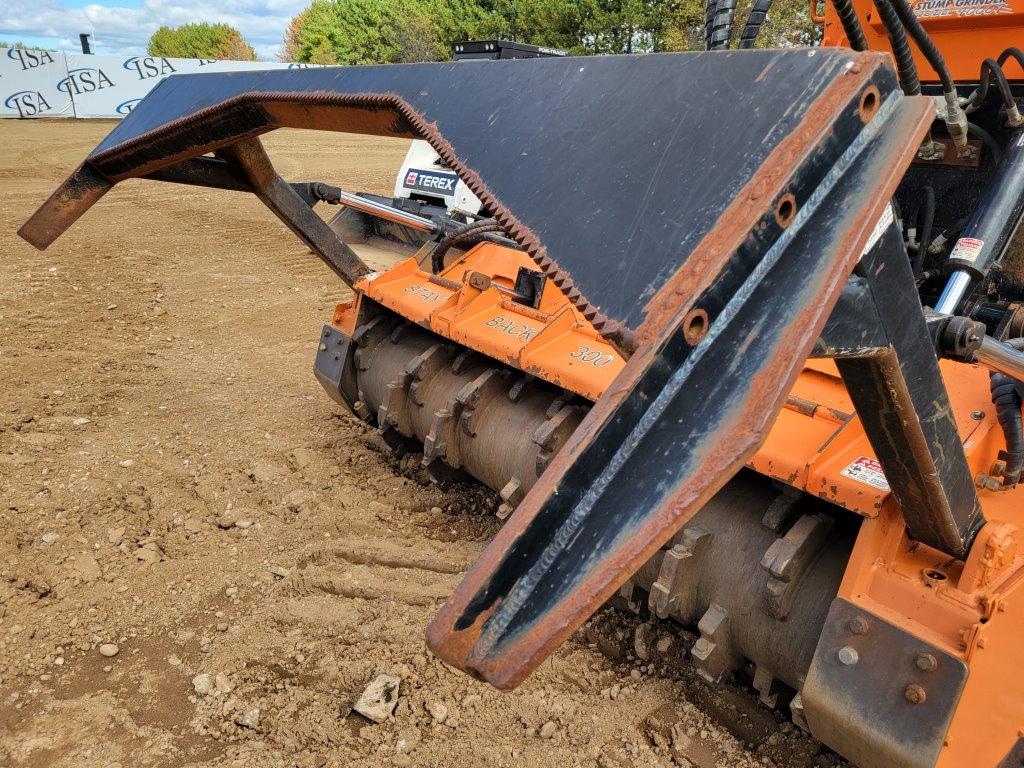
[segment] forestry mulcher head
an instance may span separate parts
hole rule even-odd
[[[315,372],[330,395],[379,429],[396,450],[416,449],[439,481],[468,473],[500,492],[508,521],[428,628],[429,644],[442,659],[503,689],[516,686],[607,600],[620,593],[634,606],[699,628],[691,658],[708,681],[734,676],[861,766],[994,765],[1015,755],[1024,714],[1024,676],[1016,673],[1024,624],[1020,530],[1024,509],[1013,472],[1012,438],[1021,421],[1013,381],[995,406],[979,359],[1019,376],[1021,353],[988,335],[1021,336],[1016,304],[989,290],[984,315],[922,312],[920,297],[944,277],[915,272],[903,232],[920,153],[936,113],[929,97],[904,94],[886,55],[839,48],[251,72],[167,78],[99,146],[20,231],[27,240],[44,248],[119,180],[142,177],[254,192],[355,290],[319,335]],[[425,139],[482,202],[486,219],[425,216],[318,184],[288,184],[275,174],[257,136],[283,126]],[[325,198],[431,238],[418,252],[387,269],[370,269],[311,208]],[[1024,154],[1010,139],[997,167],[986,149],[935,168],[1000,183]],[[992,185],[975,183],[960,209],[980,207]],[[926,268],[945,255],[929,240],[920,259]]]

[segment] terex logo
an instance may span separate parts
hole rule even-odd
[[[117,105],[115,108],[116,113],[122,115],[128,115],[142,99],[140,98],[127,100]]]
[[[68,70],[68,76],[58,82],[57,89],[73,96],[96,91],[115,86],[114,84],[101,69],[82,68]]]
[[[7,52],[8,58],[19,62],[23,71],[31,69],[48,64],[52,64],[56,62],[53,54],[48,51],[10,48]]]
[[[23,118],[36,116],[51,109],[51,106],[40,92],[26,90],[17,92],[10,95],[4,100],[4,106],[9,109],[16,109],[18,113],[19,117]]]
[[[177,72],[175,68],[166,58],[140,57],[130,57],[123,62],[122,67],[127,70],[134,71],[140,80],[163,76]]]
[[[409,169],[402,185],[408,189],[438,193],[442,195],[454,195],[458,180],[457,174],[437,172],[418,169]]]

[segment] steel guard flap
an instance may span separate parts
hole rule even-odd
[[[44,248],[103,193],[83,184],[91,174],[108,183],[145,175],[283,126],[428,139],[560,287],[606,334],[629,341],[651,311],[650,303],[709,232],[739,189],[747,187],[764,164],[837,81],[853,82],[885,60],[884,55],[834,49],[806,51],[746,51],[327,68],[177,75],[162,81],[90,155],[84,170],[71,179],[22,230],[23,237]]]

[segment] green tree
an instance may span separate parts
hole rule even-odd
[[[285,38],[284,60],[328,64],[362,64],[407,61],[443,60],[449,58],[451,42],[467,39],[505,39],[561,49],[577,55],[703,49],[705,0],[315,0],[292,21]],[[805,0],[776,0],[758,39],[758,47],[814,44],[820,32],[810,23]],[[738,39],[753,0],[741,0],[734,17],[734,41]]]
[[[175,28],[163,26],[156,31],[150,39],[147,50],[150,56],[235,60],[252,61],[256,60],[255,50],[244,39],[238,30],[226,24],[194,23]]]
[[[8,42],[0,41],[0,47],[6,48],[26,50],[38,50],[52,52],[56,52],[56,49],[48,48],[44,48],[26,45],[24,42],[20,41]]]

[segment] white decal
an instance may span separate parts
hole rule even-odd
[[[861,456],[839,473],[844,476],[886,492],[891,491],[879,461],[870,457]]]
[[[876,224],[862,253],[862,257],[872,249],[894,220],[894,215],[892,205],[888,204]]]
[[[981,250],[984,245],[984,241],[974,238],[965,237],[958,240],[950,255],[949,259],[957,259],[973,263],[977,260]]]

